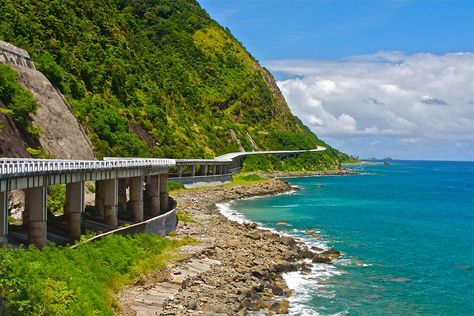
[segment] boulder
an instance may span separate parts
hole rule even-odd
[[[297,244],[296,240],[290,237],[284,236],[282,237],[281,238],[281,242],[285,245],[293,249],[294,248],[296,248]]]
[[[266,238],[270,239],[274,239],[274,238],[278,237],[278,235],[273,233],[273,232],[266,230],[267,231],[263,231],[262,235]]]
[[[288,314],[289,310],[289,301],[285,299],[282,299],[281,301],[273,303],[269,308],[269,310],[278,314]]]
[[[279,260],[275,265],[275,270],[280,273],[292,271],[293,269],[292,265],[290,262],[283,260]]]
[[[322,255],[326,256],[331,259],[336,259],[340,257],[341,255],[340,251],[334,249],[330,249],[330,250],[325,251],[321,253]]]
[[[311,251],[307,249],[303,249],[298,252],[298,258],[301,259],[311,259],[313,257],[314,253]]]
[[[260,239],[261,237],[261,231],[257,229],[253,229],[255,230],[252,230],[245,234],[245,236],[251,239],[256,240]]]
[[[315,263],[325,263],[329,264],[332,263],[332,260],[327,256],[320,254],[314,254],[313,259],[312,257],[312,262]]]
[[[323,252],[324,250],[324,249],[317,247],[313,246],[312,245],[311,250],[318,252]]]
[[[267,272],[264,266],[257,266],[251,269],[253,270],[251,271],[252,275],[258,278],[261,278],[267,275]]]

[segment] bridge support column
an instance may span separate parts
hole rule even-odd
[[[27,209],[28,215],[28,243],[36,245],[39,249],[46,245],[47,238],[47,186],[42,186],[25,190],[25,212]]]
[[[84,188],[84,182],[78,182],[74,183],[66,184],[66,194],[69,198],[69,232],[72,238],[76,240],[80,239],[82,231],[83,223],[84,201],[84,195],[85,197]]]
[[[118,214],[122,214],[126,213],[127,209],[127,192],[126,192],[128,184],[128,179],[126,178],[121,178],[119,179],[118,180]]]
[[[103,180],[102,186],[103,213],[104,211],[104,223],[113,227],[117,227],[118,225],[118,179],[112,179],[108,180]]]
[[[8,192],[0,192],[0,247],[5,246],[6,246],[8,242],[8,237],[7,239],[8,233]]]
[[[143,212],[143,184],[144,180],[142,176],[137,177],[130,178],[130,205],[132,216],[134,222],[142,222],[144,217]]]
[[[163,213],[167,212],[169,208],[168,197],[168,173],[165,173],[160,175],[160,195],[161,213]]]
[[[191,173],[192,177],[195,177],[196,173],[196,167],[193,163],[193,165],[191,165]]]
[[[204,176],[207,175],[207,165],[201,165],[199,171],[198,175],[200,176]]]
[[[216,175],[217,173],[217,165],[213,165],[212,168],[212,175]]]
[[[69,217],[71,205],[70,190],[68,190],[68,185],[66,185],[65,202],[63,212],[64,217],[68,218]]]
[[[104,193],[103,192],[104,184],[104,180],[97,180],[95,184],[95,203],[96,211],[98,215],[103,217],[104,215],[104,202],[103,197]]]
[[[148,201],[148,212],[151,217],[154,217],[159,215],[160,209],[160,177],[159,175],[155,175],[153,176],[149,176],[147,180],[146,189]]]
[[[183,173],[183,167],[184,166],[180,165],[178,167],[178,177],[181,178]]]

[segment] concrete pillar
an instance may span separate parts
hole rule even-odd
[[[74,183],[70,183],[66,185],[66,194],[69,198],[69,232],[72,238],[76,240],[80,239],[82,233],[83,219],[83,214],[85,205],[84,200],[85,193],[84,182],[78,182]]]
[[[198,175],[203,176],[207,175],[207,165],[201,165],[199,171]]]
[[[39,249],[46,245],[47,238],[47,186],[38,187],[25,190],[25,207],[28,211],[28,243],[36,245]]]
[[[148,176],[147,182],[148,212],[151,217],[155,217],[155,216],[159,215],[160,209],[160,176],[158,175],[154,175],[149,177]]]
[[[111,179],[109,180],[104,180],[102,186],[102,195],[103,203],[104,219],[104,223],[111,226],[116,227],[118,226],[118,179]]]
[[[126,192],[128,184],[128,179],[126,178],[122,178],[118,179],[118,210],[119,214],[122,213],[126,213],[127,209],[127,192]]]
[[[180,165],[178,167],[178,177],[181,178],[183,173],[183,167],[184,166]]]
[[[104,180],[97,180],[95,186],[95,205],[97,214],[102,217],[104,216],[104,204],[103,195]]]
[[[191,165],[191,174],[193,178],[196,174],[196,167],[193,163],[193,165]]]
[[[215,175],[217,174],[217,165],[213,165],[212,168],[212,174]]]
[[[165,173],[160,175],[160,193],[161,213],[167,212],[169,207],[168,198],[168,175],[169,174]]]
[[[5,246],[8,244],[8,237],[7,239],[8,233],[8,192],[0,192],[0,247]]]
[[[142,176],[137,177],[130,178],[130,206],[134,222],[139,222],[143,221],[144,217],[143,210],[143,184],[144,180]]]
[[[28,202],[28,196],[26,190],[23,190],[24,196],[24,209],[22,213],[22,223],[25,227],[28,225],[29,219]]]
[[[71,203],[70,190],[68,190],[68,185],[66,185],[66,192],[65,199],[64,210],[63,214],[65,217],[69,217],[70,210],[71,206]]]

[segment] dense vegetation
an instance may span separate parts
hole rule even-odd
[[[341,168],[340,161],[345,161],[347,162],[356,161],[356,159],[352,157],[346,158],[339,152],[332,149],[328,149],[327,152],[309,153],[311,152],[300,154],[296,157],[280,159],[275,155],[271,155],[267,157],[262,155],[256,155],[250,156],[244,160],[242,171],[244,172],[259,171],[269,172],[276,171],[286,171],[290,172],[299,171],[333,171]],[[333,157],[337,157],[339,159],[330,159]]]
[[[164,268],[166,261],[171,258],[170,250],[189,242],[189,240],[175,241],[150,234],[138,234],[131,237],[112,235],[95,242],[80,245],[75,249],[53,246],[45,247],[42,251],[35,248],[26,249],[0,248],[0,315],[111,315],[118,308],[114,295],[122,286],[135,280],[140,276],[159,268]]]
[[[323,143],[319,140],[291,114],[271,75],[257,63],[227,29],[221,27],[193,0],[81,0],[0,0],[0,38],[27,50],[32,56],[38,69],[45,73],[52,83],[66,95],[76,115],[88,131],[98,155],[181,157],[210,157],[239,149],[237,141],[230,136],[232,130],[245,149],[252,150],[252,140],[262,149],[312,148]],[[323,157],[331,161],[348,158],[340,153],[336,156],[331,154]]]
[[[23,131],[28,133],[32,136],[37,136],[39,132],[32,123],[30,113],[35,113],[37,109],[37,104],[31,93],[25,88],[18,83],[18,77],[15,71],[13,70],[7,65],[0,64],[0,105],[3,104],[5,108],[0,107],[0,113],[11,115],[14,122],[19,126],[23,128]]]

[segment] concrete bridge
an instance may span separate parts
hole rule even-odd
[[[297,157],[299,154],[309,152],[318,152],[326,150],[326,148],[322,146],[317,146],[317,148],[310,150],[290,150],[268,151],[236,152],[227,154],[211,159],[176,159],[176,173],[170,175],[170,180],[186,184],[213,182],[222,182],[231,181],[231,174],[237,172],[243,167],[243,162],[249,155],[276,155],[281,159],[292,157]]]
[[[46,244],[48,232],[47,217],[47,194],[49,185],[58,184],[66,184],[66,201],[64,209],[64,216],[67,221],[67,230],[71,239],[79,239],[84,230],[85,190],[85,183],[89,181],[95,181],[95,201],[97,217],[102,220],[106,230],[116,228],[119,223],[119,214],[129,212],[128,217],[134,222],[142,222],[145,216],[150,217],[155,217],[169,210],[169,201],[167,189],[168,173],[169,168],[175,166],[175,159],[123,159],[99,161],[52,160],[40,159],[19,159],[1,158],[0,166],[0,246],[8,243],[9,232],[8,211],[8,192],[14,190],[23,190],[25,194],[25,209],[23,213],[23,225],[27,235],[27,243],[41,247]],[[129,200],[127,201],[127,187],[129,191]],[[147,214],[144,213],[144,203],[146,206]]]
[[[0,246],[8,244],[8,239],[15,234],[9,231],[8,210],[8,195],[10,191],[23,190],[25,195],[22,230],[27,236],[26,242],[41,247],[45,245],[50,235],[68,235],[68,241],[78,240],[88,225],[97,227],[101,231],[110,231],[115,229],[121,224],[143,223],[139,225],[131,225],[133,229],[149,224],[151,220],[160,218],[159,224],[166,220],[162,215],[170,213],[170,199],[168,195],[168,180],[170,169],[176,169],[177,173],[172,180],[187,183],[213,181],[230,181],[232,173],[241,169],[244,158],[250,155],[278,155],[280,159],[306,152],[318,152],[326,149],[318,146],[318,148],[311,150],[244,152],[232,153],[212,159],[176,159],[118,158],[107,157],[103,161],[89,160],[69,160],[14,158],[0,158]],[[64,215],[49,220],[52,227],[48,227],[47,196],[49,185],[66,184],[66,200],[64,208]],[[85,220],[85,182],[95,182],[95,212],[91,219]],[[155,222],[152,231],[161,231]],[[175,213],[169,215],[177,217]],[[53,226],[57,228],[54,232]]]

